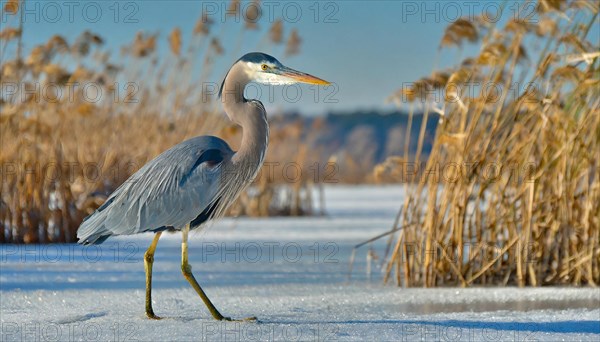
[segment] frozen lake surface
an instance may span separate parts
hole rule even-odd
[[[155,313],[164,318],[158,322],[144,317],[144,282],[143,253],[151,241],[152,235],[127,236],[109,239],[103,245],[87,247],[75,245],[0,245],[0,341],[178,341],[201,340],[232,341],[319,341],[324,340],[365,341],[600,341],[600,290],[589,288],[480,288],[402,289],[392,285],[382,285],[379,263],[373,263],[371,276],[367,275],[366,249],[358,250],[352,276],[348,277],[350,255],[354,245],[390,229],[403,197],[401,187],[330,187],[326,189],[326,217],[298,218],[243,218],[222,220],[206,231],[192,234],[189,244],[190,262],[196,277],[218,309],[225,315],[235,318],[258,316],[259,323],[215,322],[180,272],[180,235],[163,234],[155,254],[153,300]],[[383,256],[385,239],[372,245],[378,256]]]

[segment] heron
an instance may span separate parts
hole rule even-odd
[[[264,53],[252,52],[243,56],[232,65],[220,86],[219,95],[225,112],[230,120],[242,128],[242,139],[238,151],[234,152],[224,140],[214,136],[198,136],[173,146],[146,164],[117,188],[97,210],[84,219],[77,232],[78,242],[82,244],[100,244],[110,236],[154,232],[154,238],[143,256],[146,280],[145,313],[149,319],[160,319],[152,309],[152,271],[155,251],[161,234],[165,231],[182,231],[181,270],[185,278],[201,298],[214,319],[232,321],[230,317],[223,316],[215,307],[194,277],[188,258],[188,235],[191,230],[204,228],[207,222],[219,218],[245,188],[254,180],[264,161],[269,139],[269,130],[265,108],[260,101],[244,98],[244,88],[251,82],[272,85],[282,85],[300,83],[320,85],[330,85],[327,81],[282,65],[277,59]],[[243,320],[256,320],[255,316]]]

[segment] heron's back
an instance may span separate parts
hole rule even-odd
[[[77,232],[80,244],[102,243],[108,236],[133,234],[148,231],[158,231],[170,228],[179,229],[194,220],[198,221],[202,217],[207,217],[200,224],[211,216],[206,211],[210,209],[218,199],[218,195],[222,188],[221,179],[223,168],[231,159],[233,152],[226,142],[219,138],[211,136],[200,136],[185,141],[164,152],[141,168],[111,194],[105,203],[83,221]]]

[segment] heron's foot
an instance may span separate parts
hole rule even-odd
[[[146,316],[150,319],[157,320],[161,320],[162,318],[156,315],[152,312],[146,312]]]

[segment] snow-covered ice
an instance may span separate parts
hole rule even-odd
[[[158,321],[146,319],[144,315],[144,281],[143,254],[151,239],[151,235],[127,236],[110,239],[100,246],[83,247],[75,245],[0,245],[0,341],[135,341],[244,340],[311,341],[320,340],[399,341],[555,341],[600,341],[600,290],[591,288],[479,288],[401,289],[391,284],[383,285],[377,262],[372,262],[373,276],[367,276],[366,249],[358,250],[351,278],[349,278],[349,259],[354,245],[390,229],[403,197],[402,187],[337,186],[326,188],[326,217],[257,219],[253,218],[225,219],[215,224],[207,231],[193,234],[190,240],[190,261],[197,279],[219,310],[225,315],[237,318],[257,316],[260,322],[215,322],[180,272],[180,235],[168,234],[161,239],[155,256],[153,301],[155,313],[164,318]],[[379,256],[383,255],[385,239],[371,245]]]

